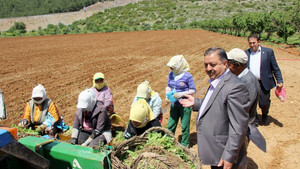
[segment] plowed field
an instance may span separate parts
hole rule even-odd
[[[203,52],[210,47],[217,46],[221,47],[228,51],[236,47],[244,49],[248,48],[246,39],[238,37],[199,30],[178,30],[176,31],[157,31],[135,32],[106,33],[50,36],[7,38],[0,38],[0,87],[4,92],[8,115],[8,119],[0,122],[3,125],[10,126],[18,123],[22,116],[25,104],[30,98],[33,87],[40,83],[46,87],[48,97],[57,103],[58,108],[67,125],[72,125],[76,108],[78,94],[86,88],[91,87],[94,73],[101,72],[105,73],[106,80],[113,93],[116,113],[120,115],[127,121],[129,115],[130,105],[135,95],[138,84],[145,80],[149,81],[153,89],[159,93],[163,100],[163,109],[165,113],[163,123],[165,128],[169,116],[168,105],[165,101],[165,89],[169,70],[166,64],[171,57],[182,53],[190,64],[192,74],[198,91],[197,96],[202,97],[207,87],[207,77],[204,71],[203,60]],[[267,153],[263,153],[250,142],[248,155],[250,160],[248,168],[260,168],[264,169],[275,168],[298,168],[300,153],[300,122],[299,90],[300,68],[300,54],[296,50],[282,46],[274,46],[273,48],[283,75],[285,87],[287,91],[287,101],[283,103],[277,99],[272,91],[272,102],[268,126],[258,126],[267,141]],[[191,125],[192,149],[197,151],[195,121],[197,112],[193,112]],[[179,138],[181,134],[179,126],[176,134]]]

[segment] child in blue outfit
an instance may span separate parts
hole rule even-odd
[[[167,127],[171,132],[175,133],[179,118],[181,118],[181,123],[182,135],[181,144],[187,147],[190,143],[190,122],[192,109],[187,107],[183,107],[178,100],[184,97],[184,95],[188,95],[195,94],[196,90],[192,75],[188,72],[189,70],[189,64],[182,55],[176,55],[171,58],[167,65],[171,70],[170,72],[166,89],[166,93],[177,91],[172,96],[177,99],[175,102],[171,104],[170,116]],[[165,98],[169,101],[168,97]]]

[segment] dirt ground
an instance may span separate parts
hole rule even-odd
[[[204,71],[203,60],[203,52],[210,47],[218,46],[228,50],[238,47],[244,49],[248,48],[246,39],[244,38],[198,30],[178,30],[176,31],[155,31],[85,34],[32,37],[0,38],[0,87],[4,92],[8,115],[8,119],[1,121],[1,125],[11,126],[21,120],[25,104],[30,98],[33,87],[40,83],[46,87],[48,97],[55,101],[67,125],[72,125],[76,108],[78,94],[83,90],[92,86],[92,78],[95,72],[104,72],[107,82],[113,93],[116,113],[122,116],[124,120],[128,120],[130,105],[135,95],[138,84],[145,80],[149,81],[153,89],[158,92],[162,98],[164,114],[163,127],[167,125],[169,114],[169,106],[165,101],[165,91],[169,70],[166,64],[171,57],[182,53],[190,64],[192,74],[198,91],[197,96],[202,98],[207,86],[207,77]],[[270,46],[264,45],[273,48],[284,79],[284,86],[287,92],[287,102],[281,102],[275,97],[273,89],[271,98],[272,102],[268,125],[258,127],[265,138],[267,143],[267,153],[261,151],[251,142],[248,150],[249,162],[248,168],[254,169],[259,168],[263,169],[276,168],[298,168],[300,153],[300,134],[299,129],[300,111],[299,100],[300,54],[299,49],[281,45]],[[197,153],[195,118],[198,112],[193,112],[191,120],[191,139],[192,149]],[[179,127],[176,134],[180,138],[181,132]]]

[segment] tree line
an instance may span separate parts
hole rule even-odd
[[[300,15],[299,0],[297,4],[286,9],[286,11],[275,11],[260,13],[255,12],[249,13],[242,13],[238,14],[218,20],[212,19],[199,22],[192,22],[190,25],[195,28],[202,28],[206,30],[218,32],[221,31],[222,33],[233,34],[237,36],[245,36],[247,32],[259,34],[261,37],[264,32],[266,34],[263,40],[270,40],[270,37],[275,33],[282,38],[284,43],[287,43],[287,39],[291,36],[300,31]]]
[[[0,18],[17,17],[27,16],[38,15],[56,13],[69,12],[73,11],[77,11],[81,9],[85,6],[88,6],[93,4],[97,2],[101,2],[106,0],[1,0],[0,7]]]

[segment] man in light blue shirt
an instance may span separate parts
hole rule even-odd
[[[221,48],[214,47],[207,50],[204,54],[204,62],[205,70],[210,79],[211,85],[203,99],[195,99],[190,95],[185,95],[186,99],[181,99],[180,102],[184,107],[189,107],[193,106],[193,110],[199,110],[196,123],[197,133],[198,155],[201,162],[206,165],[211,165],[211,169],[219,169],[224,168],[229,169],[234,168],[243,169],[247,169],[247,140],[246,135],[248,128],[249,113],[250,104],[249,93],[246,86],[239,78],[229,71],[227,57],[225,50]]]

